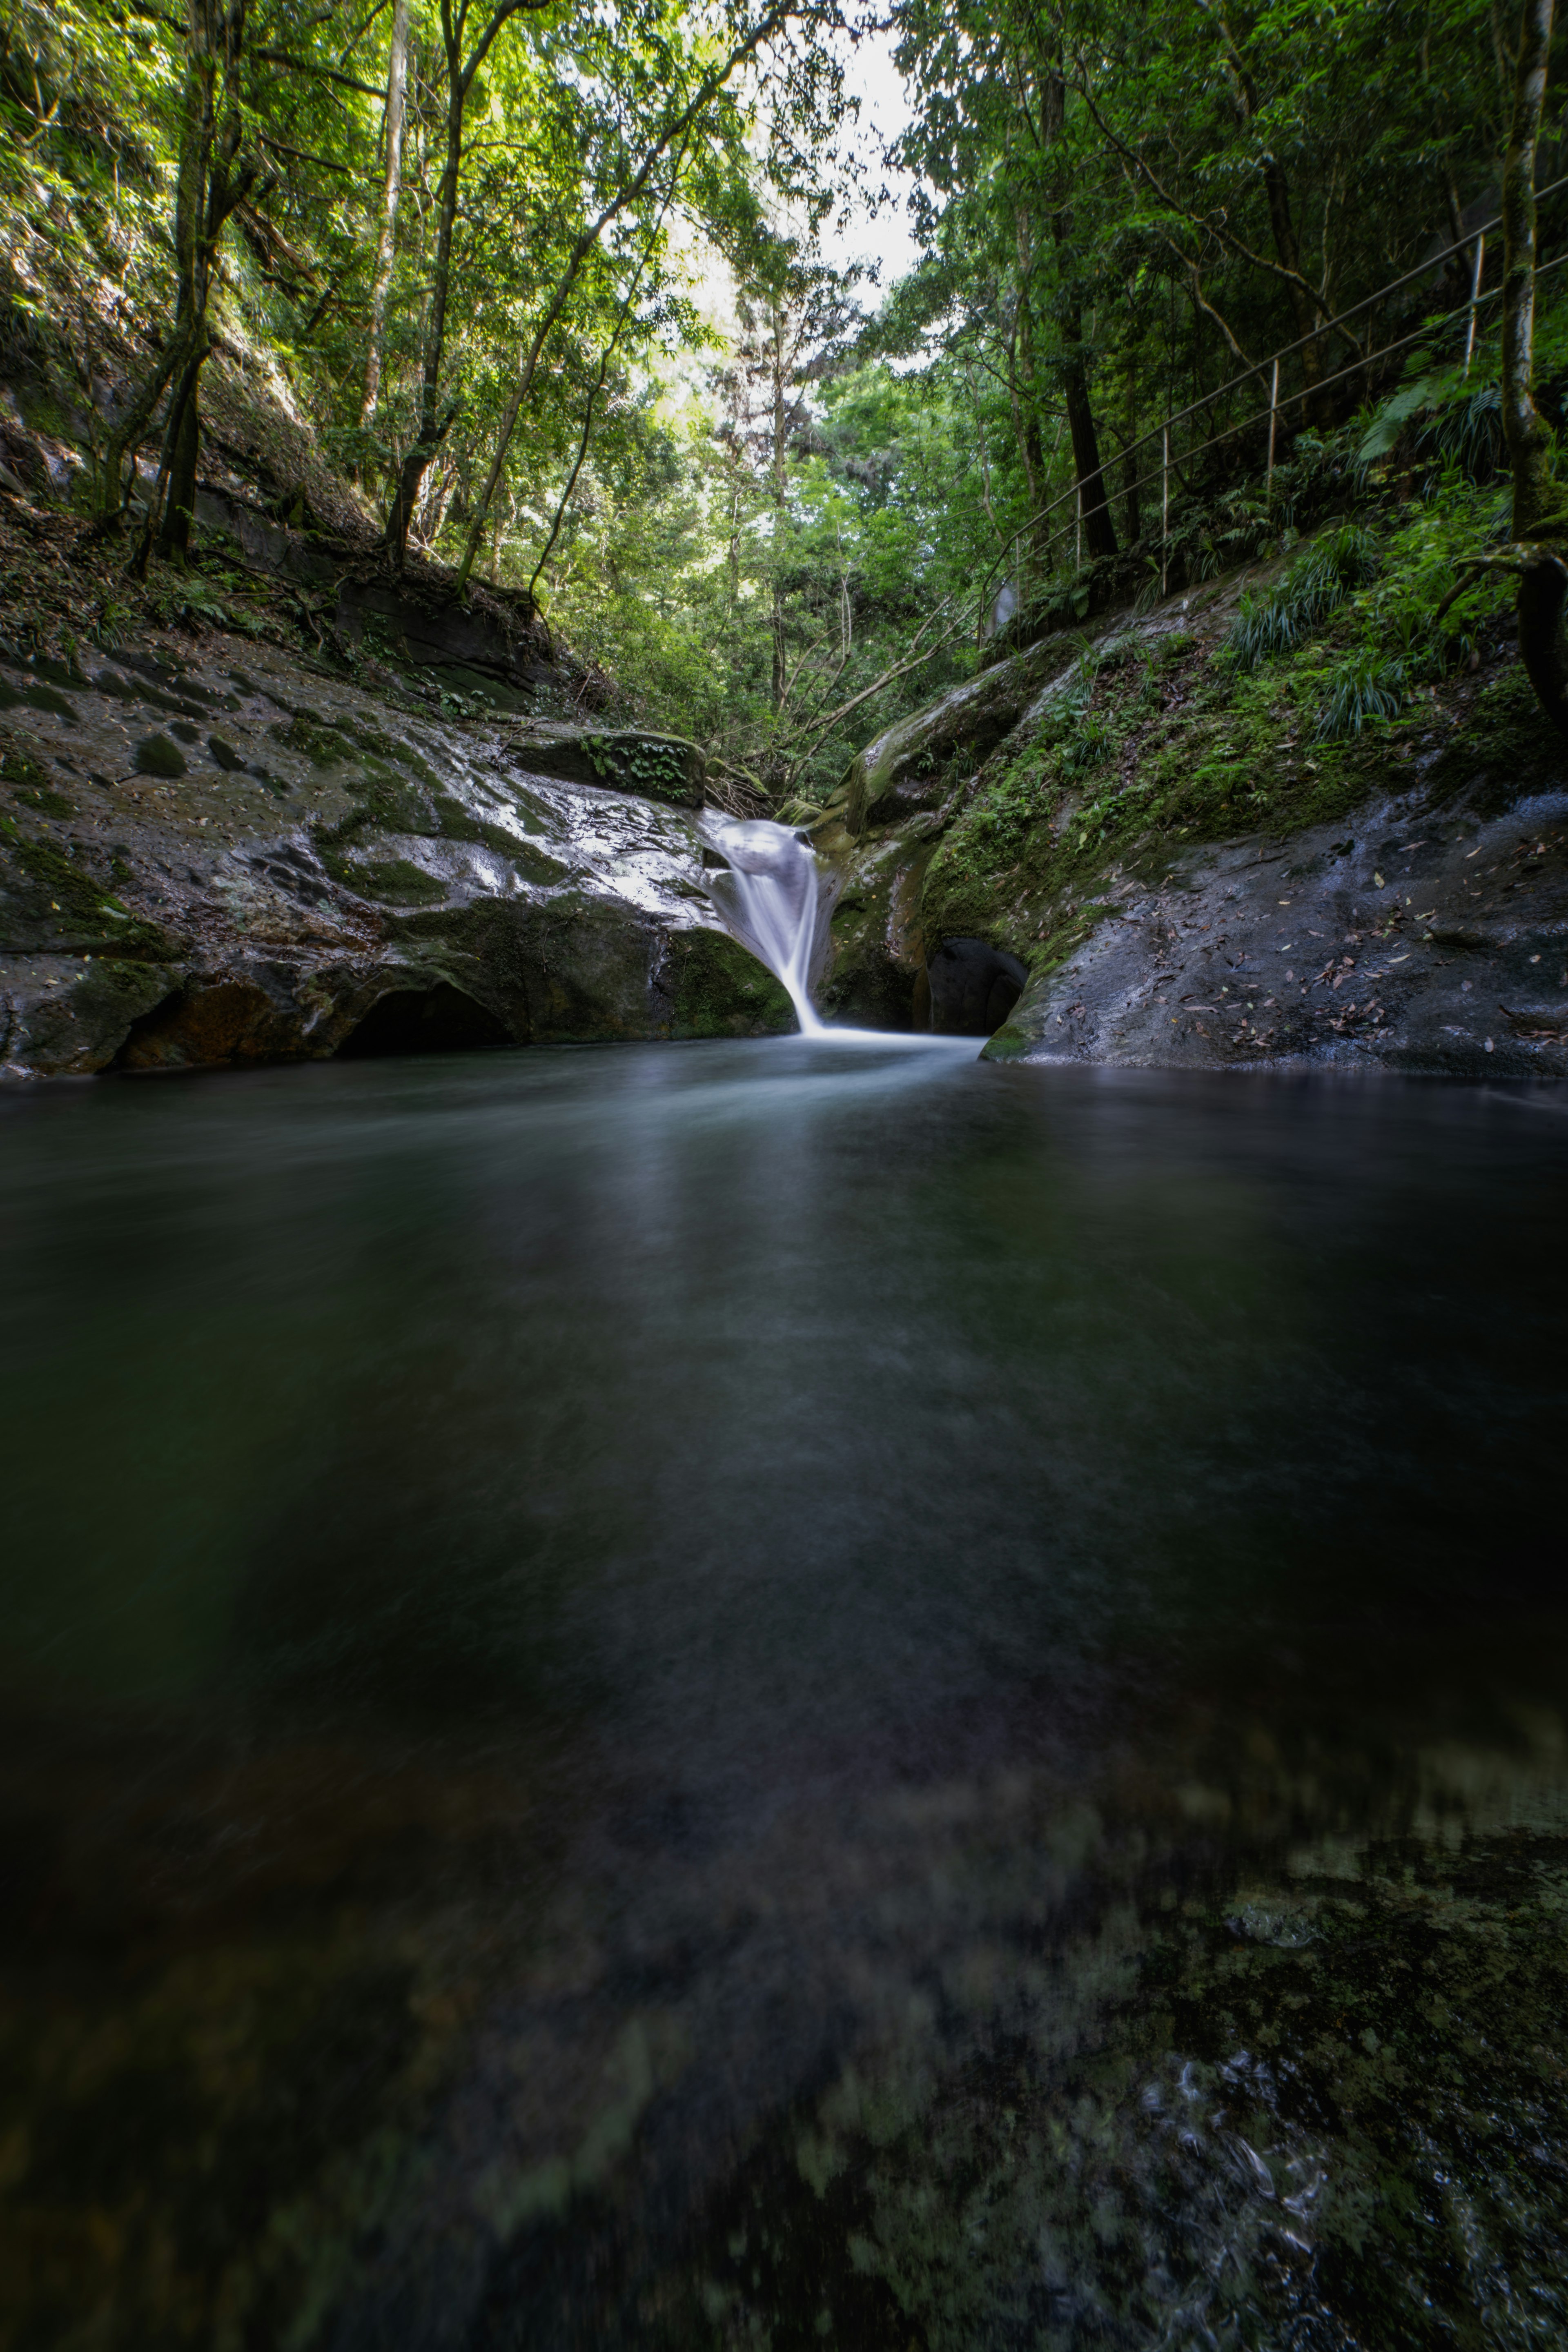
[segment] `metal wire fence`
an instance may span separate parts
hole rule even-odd
[[[1157,442],[1162,444],[1161,464],[1121,486],[1124,499],[1158,480],[1162,486],[1163,521],[1168,520],[1172,431],[1195,415],[1212,410],[1231,392],[1266,373],[1271,376],[1270,403],[1226,424],[1224,428],[1180,450],[1179,466],[1267,421],[1269,425],[1269,473],[1273,468],[1276,426],[1281,408],[1278,373],[1280,362],[1326,337],[1419,278],[1429,278],[1457,253],[1471,250],[1476,256],[1470,294],[1463,309],[1468,320],[1466,364],[1473,352],[1476,323],[1480,311],[1501,294],[1500,286],[1483,292],[1480,280],[1486,236],[1501,224],[1500,213],[1306,334],[1269,353],[1126,445],[1121,454],[1124,464],[1135,450]],[[1284,405],[1295,406],[1355,374],[1373,372],[1380,362],[1433,333],[1430,320],[1291,394]],[[988,593],[1018,543],[1066,507],[1074,508],[1074,531],[1081,528],[1081,484],[1076,484],[1031,515],[1011,533],[986,573],[984,587]],[[1568,185],[1566,174],[1536,192],[1537,204]],[[1536,268],[1537,279],[1563,266],[1568,255]]]
[[[1212,412],[1228,394],[1266,373],[1270,377],[1270,401],[1178,452],[1176,469],[1266,421],[1269,425],[1268,475],[1273,477],[1278,421],[1281,413],[1358,374],[1372,373],[1386,360],[1435,333],[1430,316],[1419,325],[1279,399],[1279,364],[1418,279],[1430,278],[1458,252],[1474,252],[1470,294],[1458,315],[1468,318],[1465,365],[1470,364],[1479,314],[1501,295],[1501,285],[1484,291],[1480,283],[1486,236],[1501,224],[1500,213],[1300,337],[1269,353],[1127,444],[1121,453],[1123,465],[1135,450],[1159,443],[1161,462],[1121,487],[1123,499],[1158,482],[1162,493],[1161,578],[1163,592],[1168,577],[1172,433],[1194,416]],[[1000,577],[1020,568],[1015,552],[1025,540],[1036,541],[1032,554],[1045,556],[1047,578],[1056,577],[1054,516],[1071,509],[1063,541],[1081,539],[1082,484],[1077,483],[1041,507],[1009,534],[969,595],[956,590],[931,610],[903,661],[837,710],[807,737],[841,723],[855,709],[973,631],[981,639],[995,605]],[[1566,254],[1536,268],[1537,281],[1568,263]],[[1567,174],[1536,192],[1537,203],[1568,186]]]

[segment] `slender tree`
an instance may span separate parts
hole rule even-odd
[[[408,0],[395,0],[384,121],[385,166],[381,218],[373,287],[363,392],[359,420],[362,430],[367,430],[375,416],[382,378],[386,307],[395,257],[397,221],[402,184],[405,76],[409,16]]]
[[[725,58],[704,76],[689,102],[670,111],[654,131],[638,163],[574,240],[522,358],[516,383],[504,411],[492,459],[473,511],[458,572],[456,593],[462,593],[482,542],[486,517],[502,476],[518,419],[531,393],[546,341],[559,321],[586,262],[613,222],[644,197],[661,162],[673,147],[682,147],[741,66],[794,17],[823,13],[805,0],[776,0],[733,44]]]
[[[458,214],[466,111],[476,78],[506,25],[518,15],[538,13],[556,5],[556,0],[500,0],[474,37],[470,0],[441,0],[440,16],[446,81],[443,164],[436,196],[436,236],[421,370],[418,420],[415,438],[404,458],[385,526],[384,547],[395,569],[401,569],[405,559],[408,532],[425,474],[449,431],[457,411],[455,403],[440,405],[451,287],[453,238]]]
[[[110,437],[100,487],[105,515],[121,512],[128,489],[121,478],[126,453],[134,455],[166,385],[170,387],[154,499],[135,562],[143,570],[155,534],[161,552],[185,552],[194,509],[200,437],[199,383],[211,346],[209,299],[218,246],[226,222],[261,178],[260,160],[247,142],[241,93],[247,0],[188,0],[173,226],[177,286],[175,318],[163,356]]]

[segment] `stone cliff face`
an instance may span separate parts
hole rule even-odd
[[[703,761],[694,746],[652,734],[469,715],[506,696],[505,678],[476,672],[467,697],[447,669],[445,717],[382,669],[376,682],[232,637],[206,636],[198,650],[168,635],[107,655],[47,662],[0,642],[0,1060],[10,1077],[245,1063],[404,1049],[751,1034],[794,1025],[784,992],[729,937],[709,896],[696,815],[703,796]]]
[[[992,1058],[1195,1066],[1326,1063],[1471,1076],[1568,1076],[1568,765],[1505,642],[1479,669],[1417,699],[1401,723],[1346,745],[1321,746],[1285,720],[1265,725],[1216,657],[1243,584],[1236,579],[1101,625],[1092,638],[1053,637],[1003,662],[870,745],[854,764],[816,840],[839,877],[826,1003],[838,1016],[895,1027],[943,1025],[931,981],[945,942],[982,941],[1029,968],[1025,992],[984,1050]]]

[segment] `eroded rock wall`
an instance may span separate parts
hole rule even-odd
[[[13,1077],[318,1058],[347,1048],[393,994],[413,1006],[401,1034],[429,1047],[748,1034],[793,1025],[784,992],[726,932],[710,897],[692,810],[703,794],[696,747],[652,733],[448,719],[282,652],[209,636],[198,653],[155,641],[61,663],[0,647],[0,1060]]]
[[[1397,722],[1345,743],[1321,743],[1258,685],[1241,688],[1219,653],[1244,586],[1268,576],[1258,569],[1172,600],[1144,615],[1111,615],[1091,638],[1056,639],[1001,664],[866,748],[816,838],[840,881],[825,1003],[836,1016],[898,1029],[931,1021],[930,962],[946,940],[977,940],[1028,966],[1025,993],[986,1048],[989,1056],[1153,1065],[1331,1062],[1453,1075],[1568,1076],[1568,765],[1505,636],[1455,678],[1414,698]]]

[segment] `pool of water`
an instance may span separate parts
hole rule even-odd
[[[1562,1090],[979,1066],[971,1044],[763,1042],[355,1065],[51,1088],[0,1100],[0,1370],[5,1434],[0,1742],[0,2338],[21,2352],[71,2347],[424,2347],[1542,2345],[1568,2338],[1568,1618],[1563,1502],[1568,1106]]]

